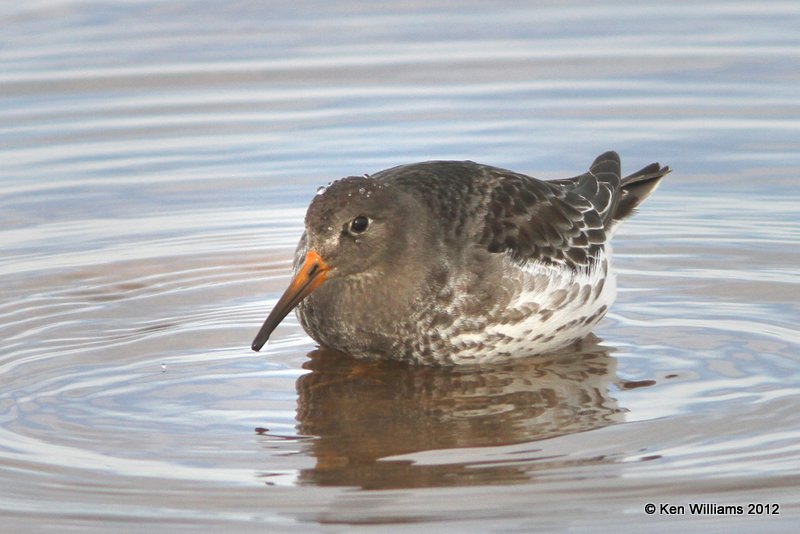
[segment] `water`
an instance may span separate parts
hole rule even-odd
[[[798,331],[800,108],[797,93],[800,65],[800,9],[795,2],[741,3],[517,3],[223,3],[41,2],[0,7],[0,318],[0,513],[6,530],[341,530],[358,524],[398,530],[612,529],[621,524],[650,530],[670,527],[783,531],[800,518],[800,335]],[[600,151],[618,149],[629,172],[658,159],[675,171],[614,240],[621,295],[581,351],[473,371],[356,365],[316,349],[292,317],[283,323],[261,355],[248,351],[254,333],[288,281],[291,255],[308,201],[330,179],[427,159],[471,159],[549,178],[578,174]],[[779,504],[780,516],[646,515],[646,503]]]

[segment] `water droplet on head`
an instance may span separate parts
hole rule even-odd
[[[319,195],[324,194],[327,188],[326,186],[321,186],[317,189],[316,194]]]
[[[328,226],[327,229],[328,232],[333,231],[333,227],[332,226]]]
[[[364,187],[360,187],[362,188],[359,188],[358,192],[360,193],[358,194],[365,194],[366,190]]]

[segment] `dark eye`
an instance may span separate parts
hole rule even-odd
[[[350,234],[360,234],[364,232],[368,229],[370,222],[369,218],[363,215],[359,215],[350,222],[349,229]]]

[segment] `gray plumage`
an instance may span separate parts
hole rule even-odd
[[[606,246],[617,224],[631,214],[653,191],[669,169],[654,163],[627,177],[621,178],[619,155],[609,151],[596,159],[587,173],[566,180],[542,181],[514,172],[469,161],[434,161],[394,167],[367,177],[350,177],[335,181],[313,199],[306,216],[306,230],[296,250],[295,271],[300,273],[311,251],[321,257],[317,285],[289,298],[284,294],[279,311],[271,314],[253,345],[257,351],[280,320],[299,299],[298,316],[306,331],[319,343],[360,357],[393,359],[433,364],[491,361],[551,349],[584,336],[603,315],[614,296],[603,287],[609,274]]]

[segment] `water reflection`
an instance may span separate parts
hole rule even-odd
[[[318,438],[305,443],[309,454],[316,459],[316,467],[300,471],[300,483],[320,485],[344,485],[368,488],[416,487],[501,482],[530,479],[531,464],[497,465],[478,469],[464,465],[417,466],[408,461],[380,460],[390,456],[434,449],[494,446],[534,441],[598,428],[624,420],[624,412],[609,395],[609,388],[616,380],[616,360],[610,356],[610,349],[592,340],[575,351],[541,358],[525,359],[497,366],[442,368],[409,367],[392,363],[363,363],[329,351],[313,351],[306,365],[312,372],[298,378],[298,432]]]

